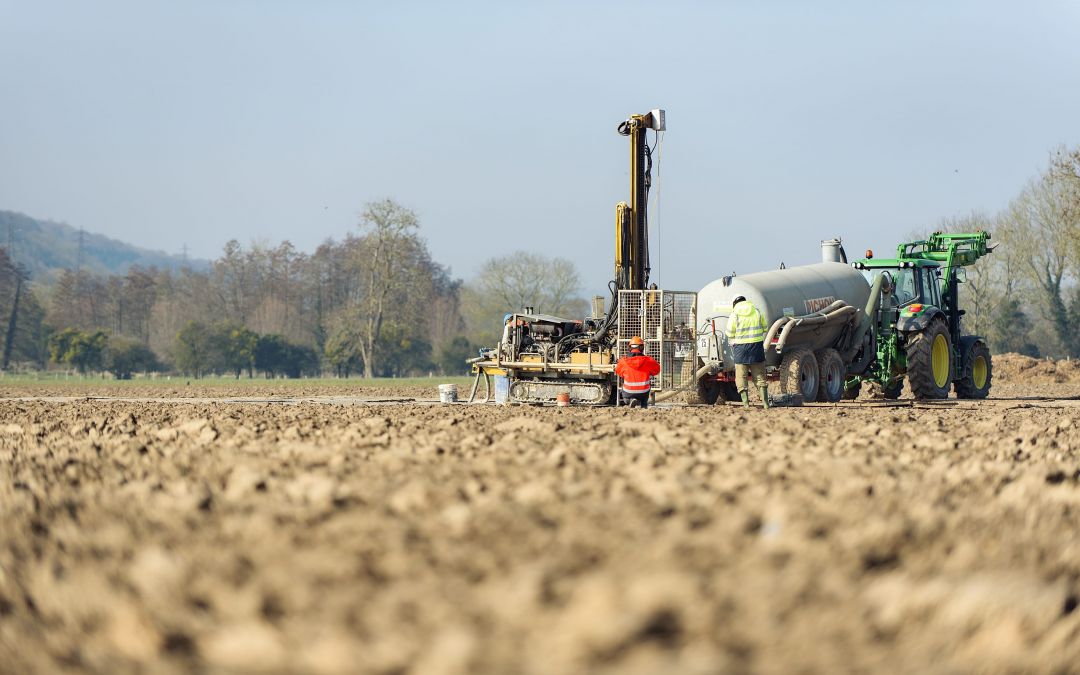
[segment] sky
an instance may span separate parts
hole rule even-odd
[[[855,2],[409,2],[242,0],[0,1],[0,208],[56,220],[150,248],[212,259],[229,239],[275,243],[287,238],[302,251],[354,231],[365,202],[389,197],[416,211],[433,257],[467,280],[487,258],[524,250],[571,259],[581,272],[583,296],[604,292],[613,267],[615,203],[629,198],[627,141],[614,130],[628,115],[664,107],[667,121],[652,200],[653,280],[666,289],[697,290],[716,277],[817,261],[820,239],[841,236],[849,252],[890,251],[911,232],[932,227],[944,217],[1003,208],[1045,164],[1054,147],[1080,145],[1080,3],[1075,0]]]

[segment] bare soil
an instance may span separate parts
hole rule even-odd
[[[1039,359],[1012,353],[993,355],[994,378],[999,382],[1013,384],[1040,384],[1055,383],[1080,384],[1080,360],[1073,359],[1065,360]]]
[[[626,673],[805,672],[1080,672],[1080,385],[1023,380],[1008,374],[988,402],[951,401],[935,404],[861,402],[771,410],[682,406],[641,410],[432,405],[13,399],[39,392],[0,389],[0,672]]]

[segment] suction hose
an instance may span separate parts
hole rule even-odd
[[[766,347],[772,345],[773,341],[777,334],[787,323],[791,321],[793,317],[787,316],[785,315],[774,321],[766,334],[764,345],[765,343]]]
[[[711,363],[703,366],[696,371],[692,379],[692,384],[696,387],[698,379],[714,372],[719,368],[719,364],[715,363]],[[688,387],[655,394],[654,402],[660,402],[665,401],[686,390]]]
[[[769,333],[770,337],[766,344],[774,349],[775,353],[781,354],[791,333],[795,330],[801,328],[813,327],[825,325],[847,317],[855,313],[857,309],[838,299],[820,312],[815,314],[798,317],[784,317],[789,319],[782,324],[776,344],[772,344],[771,337],[776,334],[772,328]],[[773,329],[777,327],[779,321],[773,325]]]
[[[773,322],[766,334],[764,343],[767,348],[773,345],[773,341],[779,332],[792,323],[798,321],[798,318],[791,316],[782,316]],[[820,314],[827,314],[848,305],[842,301],[838,300],[832,303],[820,312]],[[811,325],[817,323],[823,323],[820,321],[812,321],[810,320],[820,318],[816,315],[808,315],[803,318],[801,325]]]

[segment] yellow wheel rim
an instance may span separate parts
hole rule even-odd
[[[988,369],[985,357],[980,355],[975,358],[972,371],[972,379],[977,389],[981,389],[984,388],[987,380]]]
[[[949,376],[949,346],[945,336],[941,334],[937,334],[934,338],[932,345],[932,369],[936,387],[943,388],[948,384]]]

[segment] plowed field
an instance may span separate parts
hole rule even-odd
[[[1079,672],[1080,656],[1080,386],[1010,382],[995,388],[993,401],[932,404],[859,402],[772,410],[679,406],[649,410],[510,407],[340,401],[234,402],[203,391],[199,400],[87,400],[83,392],[0,389],[0,569],[0,672],[287,672],[350,673]],[[385,395],[435,398],[434,391],[388,391]]]

